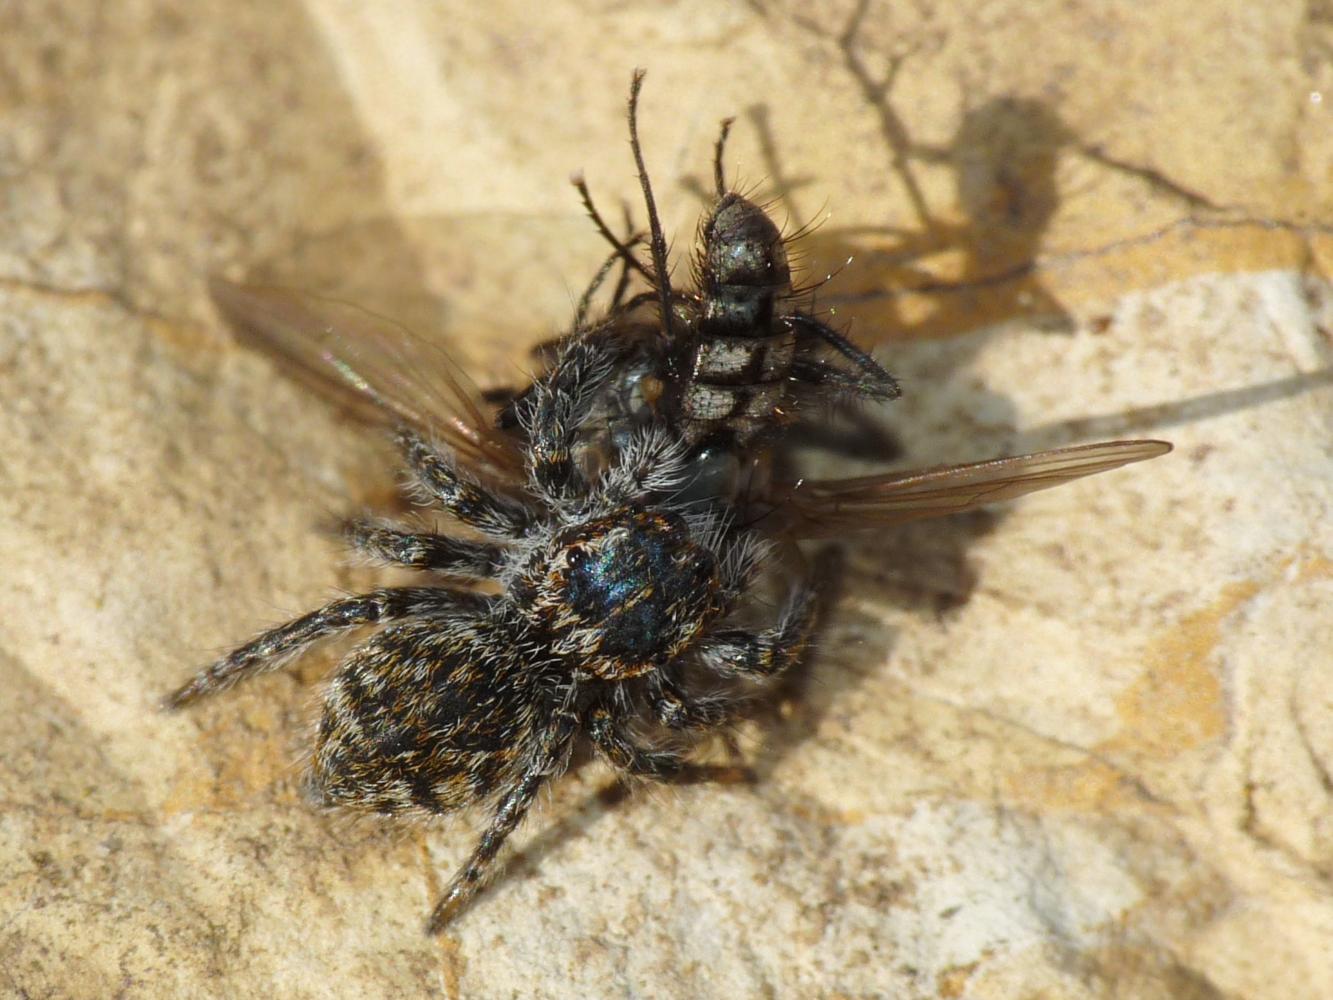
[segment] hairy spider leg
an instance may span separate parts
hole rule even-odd
[[[616,705],[610,698],[589,710],[585,724],[587,732],[598,752],[616,769],[630,775],[666,781],[672,779],[681,772],[684,766],[684,758],[677,753],[639,746],[629,733],[629,719],[625,718],[625,709]]]
[[[397,443],[421,491],[461,522],[497,539],[512,540],[524,537],[532,526],[533,516],[520,502],[497,494],[464,475],[449,454],[431,444],[415,430],[403,426],[397,433]]]
[[[562,715],[548,735],[541,752],[528,763],[521,778],[499,802],[487,827],[468,860],[453,876],[443,897],[433,911],[427,925],[427,932],[433,934],[441,931],[484,885],[497,854],[510,834],[518,827],[544,784],[563,770],[576,729],[576,720]]]
[[[548,505],[557,507],[587,494],[588,486],[573,454],[579,426],[593,402],[596,393],[613,373],[608,353],[589,343],[576,341],[564,353],[549,377],[533,386],[533,404],[525,413],[525,426],[529,439],[527,461],[530,486]]]
[[[267,631],[208,666],[167,697],[162,704],[168,709],[177,709],[200,698],[228,688],[246,678],[273,670],[320,640],[369,624],[383,624],[430,614],[480,600],[476,594],[439,587],[399,587],[378,589],[361,595],[338,600]]]
[[[762,631],[730,630],[716,632],[702,638],[698,657],[707,666],[722,675],[767,678],[779,675],[800,660],[809,644],[817,618],[818,606],[816,593],[812,587],[804,585],[799,588],[776,626]]]
[[[348,545],[363,556],[379,564],[403,566],[447,575],[483,579],[495,578],[503,564],[505,551],[501,546],[412,529],[379,519],[357,518],[344,524],[343,535]]]
[[[689,762],[678,753],[640,745],[631,734],[634,717],[628,705],[608,700],[592,707],[584,721],[584,727],[598,753],[616,770],[627,776],[674,784],[713,783],[734,784],[753,781],[753,773],[744,766],[710,764]]]
[[[684,730],[696,730],[718,728],[728,723],[735,715],[741,704],[738,699],[715,696],[693,696],[688,694],[672,679],[660,673],[650,679],[648,691],[648,703],[658,721],[669,729]]]

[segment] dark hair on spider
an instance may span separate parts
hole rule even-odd
[[[896,383],[875,363],[813,317],[793,308],[786,244],[761,207],[726,189],[722,171],[725,125],[713,161],[718,200],[703,222],[695,292],[676,291],[667,279],[665,247],[637,137],[638,73],[630,99],[630,136],[649,214],[651,266],[636,259],[637,235],[618,241],[580,192],[614,251],[579,304],[574,331],[547,370],[506,410],[517,434],[495,427],[488,404],[444,349],[387,319],[331,299],[213,279],[210,293],[243,339],[360,416],[397,424],[397,438],[420,495],[481,537],[467,538],[379,520],[353,522],[347,542],[370,559],[434,574],[436,580],[343,598],[268,631],[206,667],[166,699],[173,709],[277,667],[321,640],[369,625],[380,629],[347,656],[328,688],[308,782],[317,800],[382,813],[446,813],[475,803],[491,807],[490,823],[430,918],[430,931],[441,929],[482,886],[505,839],[517,827],[543,786],[563,771],[580,736],[622,772],[667,781],[692,771],[672,737],[725,726],[740,704],[732,692],[700,693],[698,679],[775,677],[802,657],[815,623],[816,593],[803,582],[769,627],[748,630],[730,619],[750,593],[766,543],[746,528],[761,521],[765,539],[816,538],[964,511],[1165,454],[1171,446],[1159,441],[1114,441],[943,468],[835,480],[762,483],[739,504],[724,471],[748,457],[741,446],[782,423],[793,400],[845,391],[864,397],[896,395]],[[589,302],[618,260],[623,270],[606,319],[588,322]],[[648,277],[654,291],[622,302],[629,271]],[[581,454],[601,435],[613,444],[595,464]],[[459,578],[494,581],[494,595],[458,586]],[[655,300],[661,309],[654,323],[639,319],[637,308]],[[844,364],[819,357],[829,347]]]
[[[382,627],[346,657],[327,690],[307,784],[316,801],[382,813],[446,813],[477,803],[491,806],[491,822],[430,917],[429,931],[439,931],[481,887],[501,846],[529,809],[541,787],[565,770],[576,738],[584,735],[610,764],[624,773],[667,781],[691,771],[678,749],[679,736],[727,726],[742,702],[735,693],[699,694],[689,680],[695,674],[755,681],[778,675],[801,657],[814,627],[815,597],[809,586],[799,586],[774,624],[755,632],[726,623],[747,592],[766,546],[754,534],[732,528],[724,516],[672,498],[690,475],[684,444],[660,427],[640,430],[595,479],[587,476],[571,453],[594,398],[614,372],[613,358],[596,344],[575,342],[532,388],[526,415],[525,484],[504,490],[487,486],[417,430],[400,428],[397,439],[420,494],[481,535],[482,542],[381,521],[354,522],[346,537],[364,556],[434,574],[498,580],[502,591],[494,597],[442,583],[386,588],[339,600],[264,633],[205,668],[167,698],[166,705],[176,709],[278,666],[321,640],[364,626]]]

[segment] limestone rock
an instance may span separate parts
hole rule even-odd
[[[829,4],[718,5],[351,5],[319,0],[248,4],[55,1],[6,7],[0,109],[0,685],[9,697],[0,719],[0,992],[36,996],[824,996],[1254,998],[1333,995],[1333,524],[1331,211],[1333,28],[1315,5],[1073,4]],[[559,329],[603,252],[565,179],[581,167],[609,213],[638,195],[624,140],[623,102],[632,66],[650,69],[642,112],[647,156],[683,272],[719,117],[738,113],[727,171],[773,195],[792,226],[823,220],[805,243],[811,276],[843,269],[819,294],[905,383],[906,398],[872,417],[902,442],[901,465],[932,465],[1115,436],[1166,436],[1174,455],[989,512],[874,534],[848,547],[839,600],[816,658],[742,733],[758,784],[615,793],[609,773],[592,764],[563,780],[522,830],[499,883],[439,940],[420,932],[433,897],[472,842],[475,820],[395,829],[311,813],[294,788],[326,654],[174,717],[154,707],[164,690],[251,631],[367,581],[320,531],[328,515],[388,502],[395,472],[383,443],[238,346],[209,309],[203,279],[214,271],[336,291],[440,336],[484,385],[512,381],[531,345]],[[823,469],[851,475],[877,466],[822,456]]]

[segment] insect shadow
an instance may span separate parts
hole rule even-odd
[[[1065,196],[1059,177],[1062,162],[1074,157],[1105,171],[1131,176],[1144,183],[1154,195],[1171,200],[1191,219],[1224,211],[1206,196],[1152,168],[1131,163],[1082,138],[1051,101],[998,93],[962,109],[954,135],[939,145],[920,141],[894,103],[894,90],[913,63],[941,49],[947,36],[928,27],[887,28],[891,43],[878,43],[872,36],[898,13],[897,6],[858,0],[841,23],[812,19],[799,10],[790,15],[795,28],[815,39],[850,78],[877,123],[884,147],[884,173],[912,221],[906,224],[869,222],[859,226],[826,226],[812,234],[811,251],[838,263],[855,254],[863,263],[828,304],[841,304],[872,331],[887,337],[939,337],[1018,321],[1056,332],[1070,332],[1074,325],[1059,296],[1042,281],[1041,256],[1050,226]],[[943,211],[930,198],[937,186],[923,183],[920,169],[946,170],[952,178],[953,204]],[[772,141],[762,144],[766,164],[781,182]],[[949,278],[941,277],[929,261],[940,254],[949,254]],[[790,192],[801,180],[784,187],[783,201],[795,216]],[[764,108],[750,111],[759,127],[767,125]],[[964,86],[970,96],[979,87]]]

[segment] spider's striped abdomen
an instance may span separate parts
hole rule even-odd
[[[317,801],[387,814],[418,810],[433,813],[448,812],[482,799],[521,767],[541,728],[538,699],[529,688],[535,679],[513,647],[498,640],[492,620],[457,616],[415,621],[381,630],[350,655],[328,687],[307,786]]]

